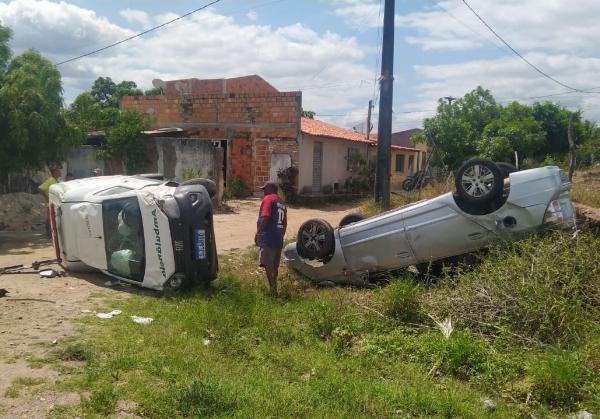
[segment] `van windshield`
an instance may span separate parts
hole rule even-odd
[[[137,197],[105,200],[102,205],[102,211],[105,246],[109,272],[117,276],[137,281],[143,281],[145,265],[145,257],[144,240],[142,219]]]

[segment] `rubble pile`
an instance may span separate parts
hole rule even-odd
[[[47,204],[45,197],[41,194],[31,194],[23,192],[18,192],[0,195],[0,230],[11,231],[43,230],[45,227]]]

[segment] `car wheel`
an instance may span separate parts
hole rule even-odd
[[[314,259],[324,260],[333,252],[334,246],[334,241],[333,228],[327,221],[320,219],[311,219],[302,224],[298,230],[297,245],[297,250],[299,255],[304,258],[313,260]]]
[[[504,178],[508,178],[510,174],[511,173],[516,172],[518,171],[517,167],[509,163],[501,162],[494,163],[498,166],[502,173],[504,177]]]
[[[463,164],[458,170],[455,181],[456,188],[458,195],[467,202],[475,204],[481,204],[490,202],[498,197],[502,192],[504,178],[500,169],[495,163],[489,160],[481,159],[472,159]]]
[[[215,182],[209,179],[201,178],[194,178],[196,179],[191,179],[183,182],[180,184],[181,186],[192,185],[200,185],[204,186],[208,193],[210,197],[211,198],[212,198],[216,195],[217,191],[217,187]]]
[[[362,214],[358,213],[352,213],[343,217],[340,222],[339,225],[341,227],[357,222],[364,220],[365,217]]]

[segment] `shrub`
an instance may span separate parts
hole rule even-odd
[[[225,200],[232,199],[240,199],[245,198],[251,195],[251,191],[249,187],[246,183],[243,178],[238,175],[234,175],[228,180],[223,199]]]
[[[480,342],[474,339],[470,334],[462,332],[453,334],[449,339],[446,339],[442,354],[442,360],[440,364],[440,370],[445,373],[453,375],[459,378],[466,379],[482,372],[485,368],[486,361],[488,356],[485,346]]]
[[[442,286],[430,293],[426,302],[428,310],[440,317],[451,315],[472,330],[489,335],[503,335],[527,345],[551,344],[569,346],[578,342],[587,334],[591,325],[591,320],[600,316],[600,267],[596,258],[600,251],[600,241],[593,234],[581,232],[575,240],[569,232],[553,232],[541,237],[533,236],[526,240],[509,244],[501,243],[492,248],[488,257],[472,271],[463,273],[455,286]]]
[[[576,354],[566,352],[557,350],[537,357],[528,367],[528,374],[531,380],[532,389],[531,390],[534,397],[543,402],[556,407],[562,407],[567,408],[572,407],[583,398],[583,393],[581,389],[588,377],[585,367]]]
[[[178,411],[185,417],[209,417],[222,415],[235,409],[236,405],[236,400],[233,394],[224,387],[220,382],[213,379],[206,378],[194,381],[189,385],[180,390],[178,400]]]
[[[279,170],[277,174],[279,181],[279,187],[283,194],[285,200],[289,203],[293,203],[297,195],[296,188],[297,183],[297,179],[299,171],[297,167],[290,166],[288,168]]]
[[[81,402],[82,408],[86,412],[99,414],[104,416],[108,416],[114,413],[118,399],[113,387],[109,384],[104,384],[93,390],[89,397],[90,398],[82,398]]]
[[[385,314],[392,318],[405,322],[417,322],[419,319],[419,311],[420,307],[418,299],[420,287],[412,281],[406,280],[396,280],[391,282],[389,286],[385,289],[383,301]]]

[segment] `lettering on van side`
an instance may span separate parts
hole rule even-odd
[[[157,214],[157,208],[152,211],[153,218],[155,241],[154,245],[156,250],[159,262],[159,266],[162,276],[166,279],[166,271],[163,258],[162,251],[162,247],[158,219]]]

